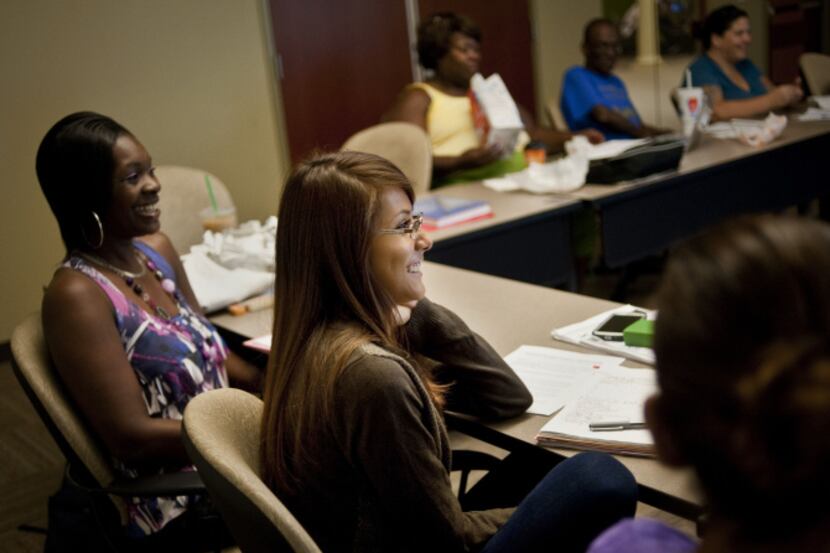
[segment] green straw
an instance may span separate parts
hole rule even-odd
[[[214,213],[218,213],[218,207],[214,192],[212,186],[210,178],[208,174],[205,174],[205,181],[207,188],[212,208]]]

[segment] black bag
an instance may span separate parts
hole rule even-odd
[[[631,148],[614,157],[591,161],[585,183],[592,184],[612,184],[622,181],[637,179],[656,173],[678,169],[679,165],[684,152],[685,140],[672,136],[667,137],[654,137],[649,143]]]
[[[116,509],[111,503],[107,505],[110,500],[103,494],[94,494],[76,485],[69,479],[65,478],[61,487],[56,494],[50,497],[48,503],[48,528],[44,551],[48,553],[73,553],[81,551],[95,553],[114,553],[119,549],[113,539],[113,535],[120,530],[120,522]]]

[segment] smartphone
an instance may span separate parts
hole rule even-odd
[[[644,314],[633,313],[631,314],[616,314],[612,315],[596,328],[592,334],[604,340],[613,341],[623,341],[623,330],[640,319],[644,318]]]

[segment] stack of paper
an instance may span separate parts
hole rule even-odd
[[[540,444],[548,446],[640,456],[654,456],[653,440],[650,432],[646,429],[602,431],[591,431],[589,424],[617,422],[623,423],[640,422],[644,420],[644,406],[646,399],[657,392],[655,371],[648,369],[630,369],[622,367],[608,367],[601,370],[593,372],[567,402],[564,408],[543,426],[536,438]]]
[[[506,361],[521,379],[533,397],[533,403],[528,410],[529,413],[549,416],[562,408],[571,397],[591,379],[596,370],[618,366],[625,360],[620,357],[578,353],[552,348],[523,345],[505,357]]]
[[[643,309],[630,305],[626,305],[599,314],[584,321],[564,327],[553,329],[551,333],[553,338],[620,356],[647,364],[654,365],[654,351],[650,348],[627,346],[621,341],[607,341],[593,335],[593,331],[612,314],[624,314],[636,312],[645,313],[648,319],[655,319],[656,312]]]

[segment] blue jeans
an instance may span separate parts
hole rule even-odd
[[[560,462],[527,495],[507,522],[486,544],[481,553],[519,552],[523,553],[548,551],[563,552],[584,552],[593,539],[605,529],[624,517],[633,517],[636,508],[637,486],[632,474],[618,461],[609,455],[585,452]]]

